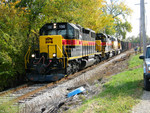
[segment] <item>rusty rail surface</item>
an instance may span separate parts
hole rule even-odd
[[[0,92],[0,96],[3,96],[8,94],[11,93],[18,91],[25,88],[29,86],[29,84],[26,84],[22,85],[18,87],[10,89],[6,91]]]
[[[60,80],[59,81],[53,82],[40,87],[40,88],[38,88],[32,91],[28,92],[28,93],[24,94],[23,95],[9,101],[9,102],[4,102],[2,105],[6,106],[5,105],[11,105],[19,101],[20,100],[26,99],[27,97],[29,97],[47,88],[50,87],[60,82],[64,81],[64,80],[66,80],[66,78],[64,78]],[[20,89],[19,88],[16,90],[16,88],[10,91],[6,91],[10,93],[12,93]],[[4,96],[6,93],[3,93]],[[26,86],[27,87],[27,86]],[[20,88],[21,89],[21,88]],[[7,94],[8,94],[8,93]]]
[[[32,95],[34,95],[34,94],[43,90],[56,84],[65,80],[66,80],[66,78],[62,78],[61,80],[54,82],[50,83],[46,85],[36,89],[33,91],[27,93],[17,98],[12,100],[12,102],[18,102],[18,101],[26,98]]]

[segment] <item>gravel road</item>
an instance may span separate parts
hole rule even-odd
[[[140,103],[139,103],[135,106],[133,107],[132,112],[133,113],[150,113],[150,91],[144,91],[142,97],[141,95]]]

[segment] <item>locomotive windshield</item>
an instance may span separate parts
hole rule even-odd
[[[101,33],[97,33],[99,34],[96,34],[96,40],[101,40],[102,42],[106,42],[106,35],[105,35]]]
[[[56,30],[49,30],[42,33],[45,35],[56,35]]]
[[[57,23],[59,24],[53,23],[55,24],[52,23],[50,24],[45,24],[40,30],[40,35],[61,35],[66,39],[71,39],[75,38],[75,32],[76,30],[73,25],[65,23]]]

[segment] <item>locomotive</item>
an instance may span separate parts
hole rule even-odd
[[[118,39],[108,35],[102,33],[98,33],[96,34],[93,30],[86,28],[84,28],[79,25],[72,24],[72,23],[63,22],[61,23],[48,23],[43,26],[40,30],[39,45],[38,49],[31,51],[30,47],[25,57],[25,66],[27,78],[32,81],[56,81],[64,77],[65,76],[72,74],[82,69],[97,63],[104,59],[107,59],[111,56],[118,54],[120,50],[121,52],[121,43]]]

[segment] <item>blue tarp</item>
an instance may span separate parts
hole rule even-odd
[[[80,87],[74,90],[69,93],[68,94],[67,96],[68,98],[80,93],[86,90],[85,89],[84,87]]]

